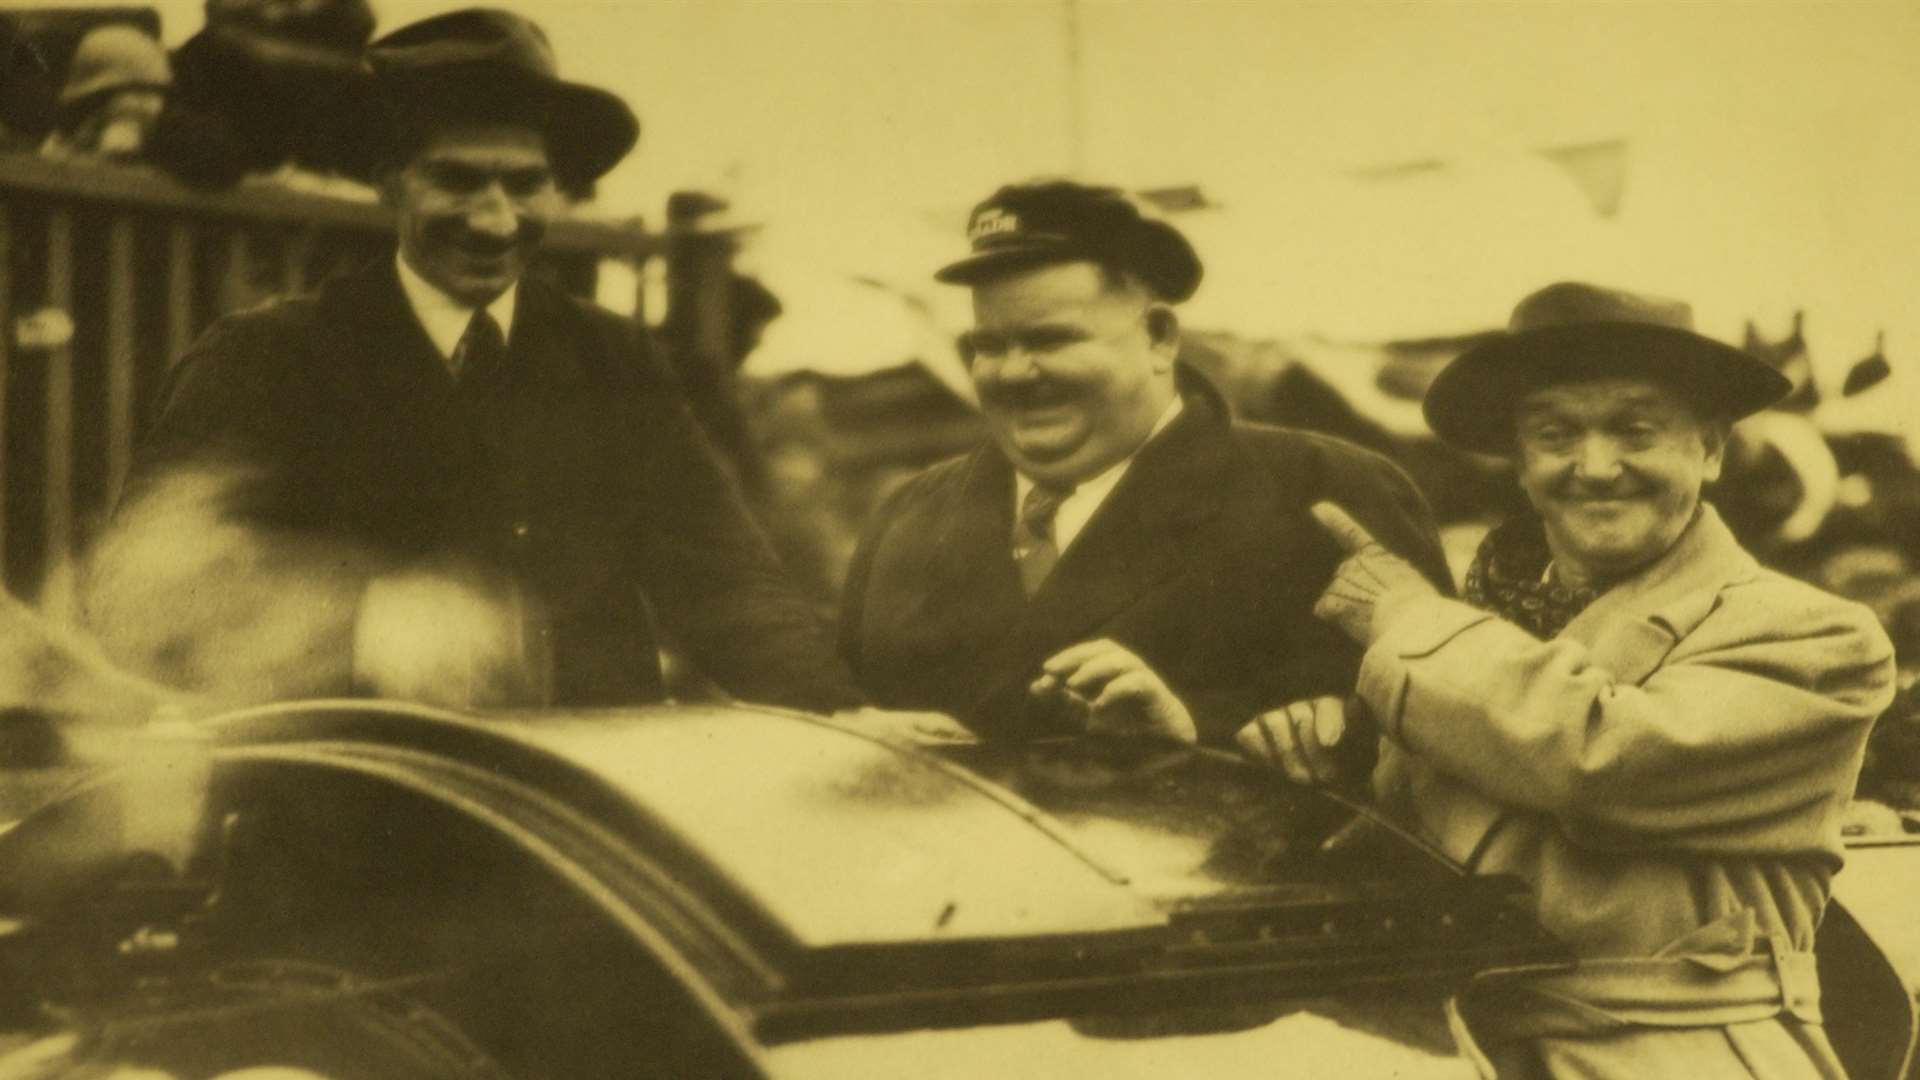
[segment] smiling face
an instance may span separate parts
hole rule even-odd
[[[1134,283],[1116,280],[1092,262],[1071,262],[1019,270],[980,283],[974,287],[975,326],[961,341],[988,426],[997,443],[1022,473],[1042,483],[1073,484],[1091,478],[1137,450],[1176,395],[1174,361],[1178,348],[1177,322],[1171,310]]]
[[[1698,418],[1685,399],[1660,383],[1641,379],[1605,379],[1546,387],[1524,397],[1514,414],[1520,484],[1542,520],[1557,570],[1571,582],[1585,584],[1619,578],[1660,557],[1676,542],[1696,511],[1702,486],[1720,476],[1725,431]]]
[[[480,307],[501,294],[525,272],[551,220],[565,208],[542,135],[529,127],[514,124],[447,126],[431,134],[407,163],[386,179],[384,199],[397,213],[400,251],[414,271],[457,301]]]

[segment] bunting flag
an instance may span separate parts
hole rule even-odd
[[[1791,412],[1809,413],[1819,404],[1820,396],[1813,380],[1811,364],[1804,335],[1804,311],[1797,310],[1793,315],[1792,329],[1788,337],[1775,341],[1764,340],[1750,318],[1746,324],[1743,350],[1775,368],[1793,384],[1793,390],[1774,407]]]
[[[1870,389],[1889,378],[1892,373],[1889,362],[1884,354],[1885,334],[1883,330],[1877,334],[1874,352],[1858,362],[1850,369],[1843,384],[1842,396],[1851,397]]]

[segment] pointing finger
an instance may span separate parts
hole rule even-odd
[[[1311,514],[1336,540],[1347,553],[1353,554],[1378,543],[1370,533],[1338,505],[1329,501],[1319,501],[1310,508]]]

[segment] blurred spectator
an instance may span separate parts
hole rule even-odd
[[[164,105],[172,77],[166,53],[154,37],[130,25],[116,23],[95,27],[82,37],[72,57],[57,100],[56,125],[40,148],[44,155],[57,158],[100,157],[132,160],[141,156]]]
[[[1738,540],[1766,564],[1804,577],[1816,550],[1812,542],[1824,528],[1839,500],[1841,477],[1839,465],[1825,435],[1807,415],[1772,408],[1737,424],[1727,449],[1723,475],[1713,490],[1715,503]]]
[[[248,175],[286,170],[371,182],[379,150],[369,76],[362,56],[376,20],[366,0],[207,0],[205,26],[174,53],[175,89],[150,156],[154,163],[190,185],[206,188],[226,188]]]
[[[1879,721],[1871,739],[1857,794],[1862,798],[1886,804],[1898,812],[1905,819],[1909,831],[1920,831],[1920,683],[1909,682]],[[1913,673],[1909,670],[1902,674],[1910,680]]]
[[[0,145],[10,149],[38,150],[58,130],[78,123],[91,91],[103,90],[116,74],[140,81],[143,75],[164,85],[166,78],[151,62],[157,52],[164,68],[158,13],[150,8],[111,6],[69,7],[37,6],[0,10],[0,50],[5,56],[0,68]],[[117,29],[96,39],[96,33],[109,27]],[[140,34],[144,41],[127,37],[127,30]]]
[[[53,126],[56,96],[55,79],[42,51],[26,32],[12,19],[0,15],[0,150],[35,144]]]
[[[779,299],[759,280],[739,273],[730,267],[743,229],[727,220],[728,201],[701,191],[676,191],[666,202],[669,233],[681,254],[670,265],[667,308],[659,332],[661,344],[695,416],[753,500],[763,497],[766,472],[743,409],[737,374],[746,357],[757,347],[767,326],[784,311]],[[703,298],[711,296],[706,275],[721,275],[725,327],[719,336],[708,332]]]
[[[1831,533],[1835,538],[1864,539],[1895,544],[1911,557],[1920,558],[1920,470],[1913,461],[1906,439],[1894,433],[1860,432],[1829,439],[1844,477],[1841,499],[1848,513],[1837,515]]]
[[[1885,331],[1877,333],[1874,352],[1857,362],[1850,368],[1842,386],[1842,396],[1847,397],[1858,395],[1879,385],[1892,377],[1892,366],[1885,354]]]
[[[1813,379],[1811,360],[1804,333],[1804,311],[1795,311],[1791,331],[1785,338],[1770,341],[1762,337],[1756,325],[1750,319],[1746,325],[1743,351],[1768,364],[1787,377],[1793,388],[1785,399],[1775,405],[1776,409],[1800,413],[1809,412],[1820,403],[1820,395]]]

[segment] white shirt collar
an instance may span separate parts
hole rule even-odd
[[[452,298],[418,274],[399,253],[395,258],[402,290],[422,327],[451,370],[452,357],[476,309]],[[503,340],[510,340],[517,292],[517,281],[485,307],[502,330]]]
[[[1117,485],[1139,452],[1138,447],[1135,452],[1097,475],[1078,484],[1057,510],[1054,520],[1053,533],[1056,550],[1063,553],[1084,528]],[[1177,395],[1156,421],[1142,447],[1167,427],[1183,409],[1181,398]],[[1016,519],[1027,495],[1035,485],[1032,480],[1016,471],[1015,512]]]

